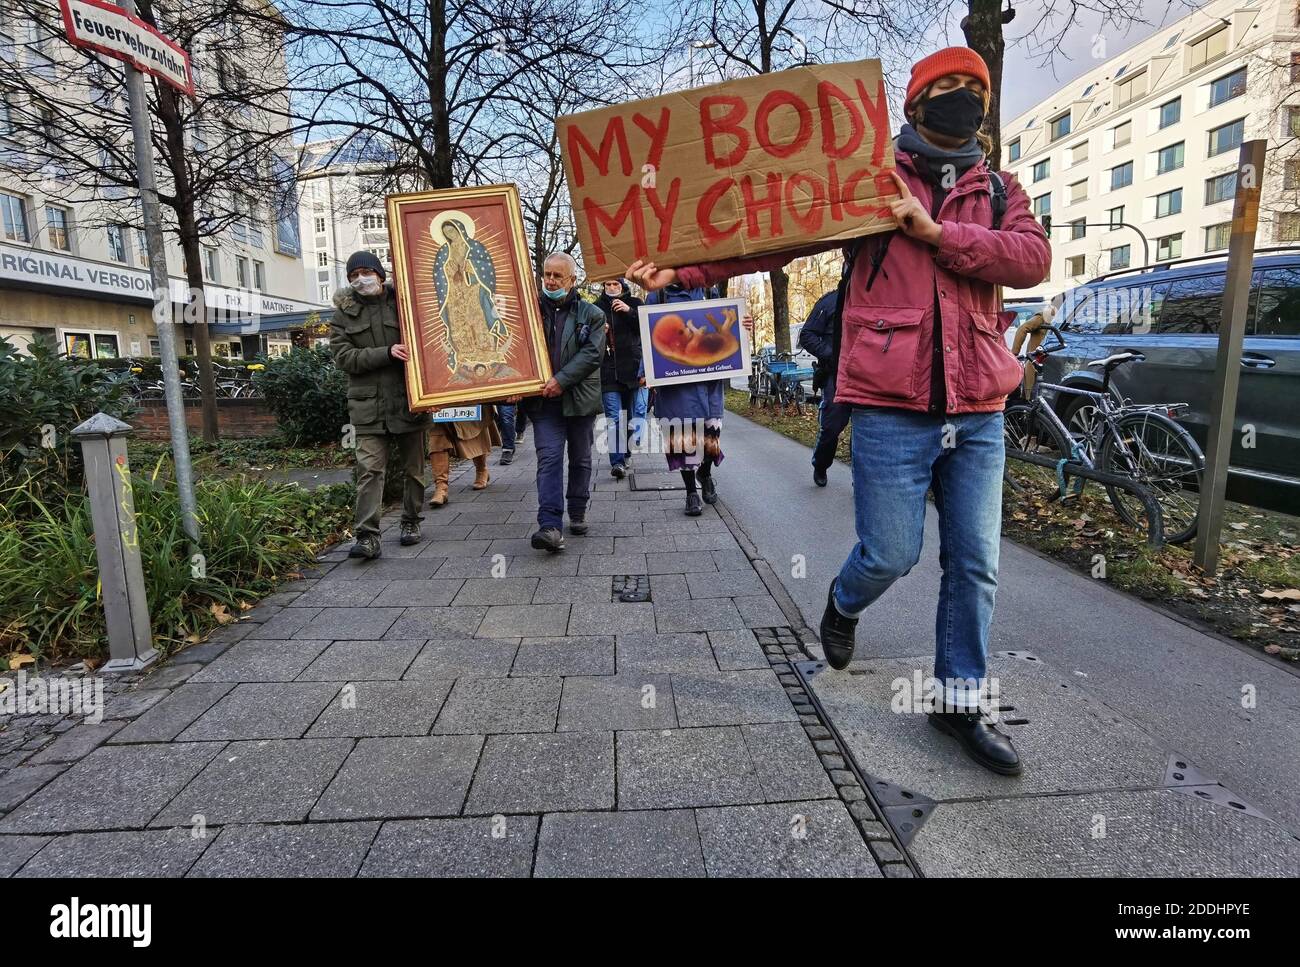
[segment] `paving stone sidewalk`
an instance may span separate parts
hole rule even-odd
[[[385,518],[382,560],[352,562],[344,545],[323,555],[318,570],[263,601],[248,617],[111,695],[102,724],[74,724],[50,743],[25,742],[10,752],[0,811],[0,876],[458,875],[903,876],[912,875],[786,662],[800,655],[784,614],[715,507],[688,519],[681,490],[632,489],[630,480],[614,481],[599,454],[587,537],[567,536],[568,551],[554,557],[530,548],[535,525],[534,457],[529,436],[511,467],[492,464],[492,486],[475,494],[466,469],[453,479],[450,505],[425,512],[423,543],[406,549],[397,542],[396,518]],[[643,456],[643,482],[662,469],[659,457]],[[649,594],[649,601],[622,601],[615,588]]]

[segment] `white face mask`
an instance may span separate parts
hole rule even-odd
[[[364,296],[372,296],[378,294],[382,287],[382,283],[376,276],[370,275],[366,275],[358,277],[352,284],[355,291]]]

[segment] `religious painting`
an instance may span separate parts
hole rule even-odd
[[[386,204],[403,341],[410,348],[411,360],[406,367],[409,402],[413,410],[430,410],[538,393],[551,375],[516,186],[500,185],[389,196]]]

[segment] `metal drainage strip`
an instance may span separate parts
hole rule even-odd
[[[793,661],[789,663],[803,683],[821,722],[832,734],[842,753],[842,757],[856,776],[874,810],[888,826],[898,848],[915,876],[920,877],[924,874],[907,848],[937,807],[935,801],[919,793],[892,784],[863,771],[825,708],[811,681],[828,667],[821,661]]]
[[[646,602],[651,600],[650,578],[646,575],[614,575],[612,579],[612,592],[619,602]]]
[[[1163,787],[1170,791],[1213,803],[1264,820],[1281,829],[1286,829],[1283,825],[1257,808],[1213,778],[1206,775],[1191,765],[1189,758],[1173,753],[1168,760]]]

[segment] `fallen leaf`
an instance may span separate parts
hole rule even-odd
[[[1274,644],[1266,645],[1264,649],[1266,654],[1275,655],[1280,654],[1282,650],[1281,646]]]
[[[228,624],[236,619],[229,613],[225,605],[214,602],[209,605],[209,611],[217,620],[221,625]]]
[[[1264,599],[1273,600],[1300,601],[1300,589],[1291,588],[1278,592],[1270,590],[1261,592],[1260,597]]]
[[[239,603],[240,611],[248,611],[252,609],[253,605],[247,601],[241,600]]]
[[[92,672],[102,663],[103,659],[99,657],[86,658],[83,663],[87,672]]]
[[[35,660],[33,656],[28,654],[11,653],[8,660],[9,670],[16,670],[30,664],[35,664]]]
[[[1246,529],[1248,525],[1243,522],[1232,522],[1227,525],[1232,529],[1237,530],[1242,530]]]

